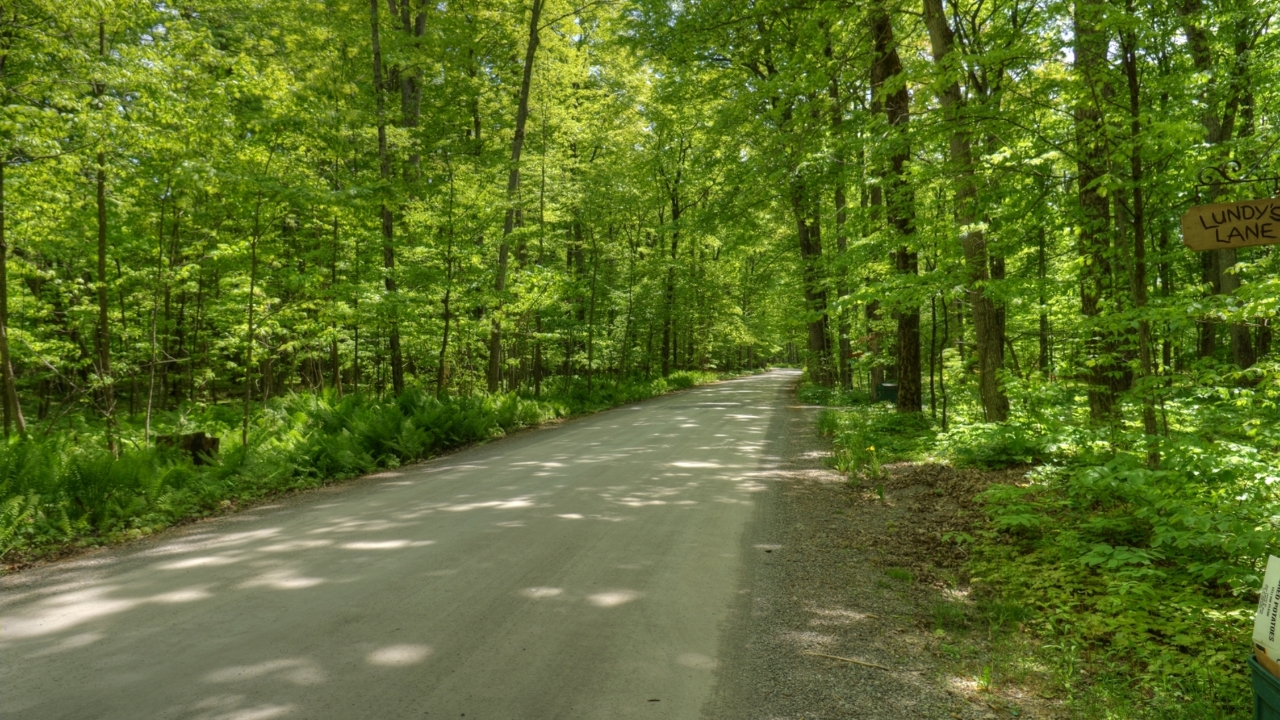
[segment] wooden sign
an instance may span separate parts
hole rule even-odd
[[[1227,203],[1221,203],[1192,207],[1181,218],[1183,243],[1194,251],[1233,248],[1280,243],[1280,198],[1273,198]]]

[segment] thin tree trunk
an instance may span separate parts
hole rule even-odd
[[[544,0],[533,0],[532,4],[528,38],[514,130],[506,195],[508,206],[505,213],[502,238],[499,245],[498,262],[494,284],[499,306],[493,314],[490,331],[487,382],[489,392],[498,392],[501,381],[501,350],[502,334],[500,310],[506,286],[510,249],[510,237],[516,228],[520,173],[519,165],[525,136],[534,61],[539,43],[539,24]]]
[[[937,331],[936,303],[937,297],[935,295],[930,297],[930,337],[929,360],[929,380],[931,417],[936,418],[937,406],[935,388],[935,376],[936,372],[935,359],[936,353]]]
[[[254,357],[253,353],[254,335],[254,297],[256,290],[258,259],[257,249],[260,236],[260,214],[263,194],[259,191],[254,214],[254,226],[251,238],[251,255],[250,280],[247,307],[246,350],[245,360],[245,385],[243,397],[242,428],[241,440],[243,445],[247,447],[247,440],[253,384],[253,367]]]
[[[331,385],[335,388],[336,396],[340,399],[343,395],[343,389],[341,367],[341,359],[338,346],[338,327],[336,322],[332,322],[329,327],[332,334],[330,341],[330,355]],[[340,248],[340,226],[338,217],[335,213],[332,224],[333,240],[333,247],[330,282],[331,293],[335,301],[338,284],[338,267]],[[337,190],[336,169],[335,171],[335,191]]]
[[[681,173],[678,168],[674,182],[668,186],[672,215],[672,225],[670,251],[670,262],[667,267],[664,301],[664,313],[662,343],[662,374],[665,378],[678,365],[678,335],[675,329],[675,291],[676,269],[680,228],[679,223],[682,207],[680,203],[679,188]]]
[[[844,139],[842,134],[843,122],[843,107],[838,78],[833,72],[829,83],[829,95],[832,102],[832,127],[835,138],[835,184],[834,197],[836,248],[842,260],[848,251],[847,222],[847,201],[845,193],[845,173],[846,167]],[[850,365],[852,350],[850,335],[849,310],[841,304],[837,317],[837,375],[841,388],[846,391],[852,389],[852,369]],[[848,295],[848,269],[842,261],[837,271],[836,286],[837,298],[843,298]],[[824,51],[829,63],[833,58],[833,48],[829,37]]]
[[[1047,311],[1046,282],[1047,268],[1046,245],[1046,233],[1041,225],[1038,236],[1038,273],[1039,295],[1038,299],[1039,311],[1039,322],[1038,333],[1039,345],[1038,368],[1042,377],[1048,378],[1050,373],[1049,318]]]
[[[151,422],[153,413],[157,358],[157,329],[161,287],[164,283],[164,210],[165,200],[162,198],[159,211],[155,286],[153,290],[153,298],[150,322],[150,356],[147,401],[145,412],[144,435],[144,445],[149,447],[151,436]]]
[[[114,424],[115,397],[111,365],[110,330],[108,312],[108,294],[106,273],[107,239],[106,194],[106,170],[105,151],[99,149],[96,158],[97,264],[97,282],[98,320],[96,335],[98,373],[103,405],[102,409],[107,422],[107,439],[109,450],[114,454],[118,452]],[[106,60],[105,18],[98,22],[99,59]],[[100,103],[105,90],[105,83],[95,80],[93,87],[95,99]]]
[[[1159,466],[1160,456],[1155,438],[1159,432],[1156,419],[1153,386],[1145,381],[1152,373],[1151,334],[1149,320],[1143,316],[1147,302],[1147,277],[1145,212],[1143,190],[1144,173],[1141,151],[1140,89],[1137,67],[1137,41],[1132,29],[1122,32],[1123,60],[1129,95],[1130,127],[1130,166],[1132,185],[1133,273],[1132,288],[1135,311],[1139,314],[1138,331],[1139,369],[1138,391],[1142,400],[1144,433],[1148,436],[1148,463],[1153,469]],[[1128,0],[1128,12],[1133,13],[1133,1]]]
[[[593,389],[594,369],[594,345],[598,266],[599,266],[599,253],[596,244],[595,232],[591,232],[593,256],[588,318],[587,357],[587,395],[591,395]],[[613,230],[611,226],[609,232],[611,241]]]
[[[944,351],[950,340],[949,327],[949,303],[944,301],[942,305],[943,317],[943,340],[939,350],[940,367],[939,376],[939,390],[941,397],[942,412],[941,427],[944,432],[948,429],[948,397],[945,379],[945,373],[946,369]]]
[[[383,187],[384,198],[380,208],[381,231],[383,243],[384,286],[390,299],[390,311],[388,335],[393,390],[398,394],[404,390],[403,362],[398,327],[397,287],[394,273],[395,263],[395,254],[393,242],[394,220],[392,211],[385,198],[389,188]],[[379,33],[379,0],[370,0],[375,103],[376,107],[380,179],[385,185],[391,182],[391,170],[387,139],[382,55]]]
[[[452,317],[451,304],[454,268],[455,264],[453,255],[456,232],[454,213],[455,191],[455,178],[450,160],[446,152],[445,158],[449,187],[447,224],[448,239],[446,245],[446,286],[442,304],[443,330],[437,365],[436,386],[437,397],[445,392],[448,377],[447,357]]]
[[[3,376],[4,436],[9,437],[11,424],[15,425],[19,435],[25,435],[27,431],[25,420],[17,393],[8,337],[8,288],[7,265],[8,248],[6,230],[5,180],[4,173],[8,161],[0,160],[0,370]]]

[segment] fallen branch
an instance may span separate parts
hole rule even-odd
[[[848,662],[862,666],[890,671],[890,668],[877,664],[872,663],[850,658],[806,651],[803,654]]]

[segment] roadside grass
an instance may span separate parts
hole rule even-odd
[[[1162,462],[1156,470],[1147,466],[1147,442],[1135,425],[1089,427],[1070,391],[1026,384],[1013,395],[1014,414],[1007,423],[981,423],[972,408],[958,408],[946,433],[927,420],[893,421],[887,405],[823,410],[818,429],[833,439],[833,464],[854,482],[874,488],[882,464],[899,460],[936,462],[981,470],[1026,468],[1021,481],[994,483],[972,498],[956,498],[981,509],[980,522],[946,533],[943,539],[963,549],[969,558],[950,581],[932,589],[938,597],[918,621],[937,638],[936,651],[947,673],[985,695],[1002,716],[1019,716],[1018,697],[1053,698],[1065,717],[1131,720],[1250,718],[1253,699],[1247,669],[1251,621],[1265,557],[1278,551],[1280,515],[1280,451],[1280,373],[1274,365],[1254,369],[1248,382],[1227,387],[1182,389],[1165,398],[1161,421],[1170,431],[1158,439]],[[1140,419],[1139,408],[1128,406],[1122,416]]]
[[[429,458],[452,448],[497,438],[515,430],[635,401],[718,380],[714,373],[681,371],[664,378],[625,382],[600,381],[589,394],[581,382],[545,399],[509,394],[438,397],[414,387],[395,397],[356,393],[341,398],[332,392],[290,394],[270,400],[251,417],[248,444],[241,444],[238,406],[188,406],[153,417],[153,435],[204,432],[222,438],[222,452],[213,464],[195,465],[189,455],[175,449],[148,445],[139,418],[125,419],[116,431],[121,449],[116,456],[106,450],[105,427],[69,414],[66,426],[0,443],[0,559],[10,569],[85,547],[93,547],[145,536],[180,522],[220,514],[273,495],[315,487]]]

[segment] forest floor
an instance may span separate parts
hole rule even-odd
[[[944,541],[947,532],[970,532],[981,516],[973,497],[990,483],[1018,481],[1026,470],[983,472],[923,463],[898,463],[886,466],[878,483],[856,487],[829,466],[830,443],[814,430],[818,408],[794,404],[773,420],[787,425],[776,432],[777,482],[757,509],[757,519],[747,537],[747,593],[739,602],[737,627],[728,636],[722,656],[729,659],[708,716],[716,718],[804,719],[831,718],[1054,718],[1066,715],[1060,703],[1045,696],[1044,668],[1026,667],[1027,647],[1010,648],[1023,634],[1013,631],[1017,621],[972,601],[960,575],[965,556],[958,545]],[[1010,657],[1025,661],[1015,673]]]

